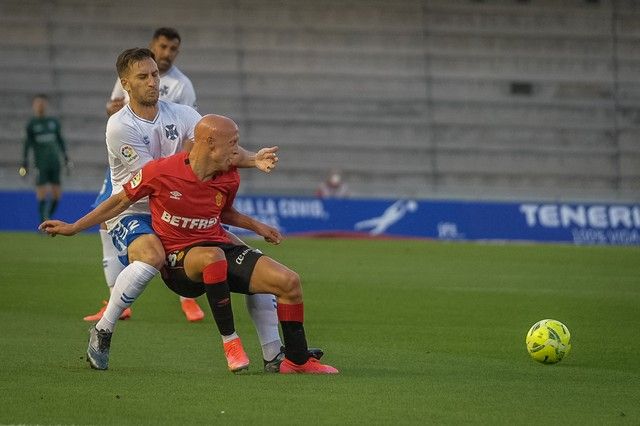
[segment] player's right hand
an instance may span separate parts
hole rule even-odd
[[[73,225],[57,220],[47,220],[39,225],[38,229],[43,232],[48,234],[53,237],[57,235],[71,236],[76,234]]]
[[[262,171],[266,173],[270,173],[276,167],[279,160],[277,154],[278,149],[279,151],[279,146],[272,146],[274,147],[263,148],[259,150],[256,154],[255,159],[255,167]]]
[[[106,108],[108,116],[112,115],[124,107],[125,104],[124,97],[118,97],[120,98],[115,98],[108,101],[106,105]]]
[[[25,177],[28,173],[28,170],[26,166],[21,166],[18,170],[18,172],[21,177]]]
[[[258,235],[263,237],[266,242],[276,245],[280,244],[282,242],[283,238],[282,234],[275,228],[270,226],[263,223],[259,223],[254,232]]]

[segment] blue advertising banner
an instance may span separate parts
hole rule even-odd
[[[407,199],[391,200],[337,199],[324,199],[293,197],[238,197],[234,206],[240,211],[278,228],[285,234],[340,235],[379,237],[401,237],[452,240],[483,240],[560,242],[586,244],[640,245],[640,205],[624,204],[575,204],[551,203],[432,201]]]
[[[0,231],[36,231],[39,224],[38,205],[34,192],[22,191],[0,191],[0,205],[4,213],[0,218]],[[53,218],[68,221],[74,221],[87,213],[91,210],[91,205],[96,198],[97,194],[90,192],[69,192],[63,194]],[[97,226],[90,231],[97,231]]]
[[[640,245],[640,204],[599,204],[524,202],[437,201],[410,199],[325,199],[303,197],[238,196],[234,206],[240,211],[279,229],[286,235],[422,238],[452,240],[530,241],[612,245]],[[36,200],[32,192],[0,192],[0,205],[11,207],[0,222],[0,230],[35,230],[38,224]],[[88,212],[95,197],[93,193],[67,193],[61,202],[56,217],[71,222]],[[248,234],[245,230],[234,229],[235,233]]]

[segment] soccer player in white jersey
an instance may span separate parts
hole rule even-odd
[[[197,109],[196,104],[196,95],[192,84],[188,77],[173,64],[179,52],[181,38],[178,32],[172,28],[162,27],[155,30],[149,48],[154,53],[160,75],[159,99],[190,106]],[[118,260],[118,253],[104,224],[100,228],[103,256],[102,260],[106,283],[111,292],[118,274],[124,269],[124,265]],[[119,78],[117,78],[109,101],[106,106],[108,116],[112,115],[129,103],[129,95],[123,88]],[[204,313],[197,303],[195,299],[180,297],[181,307],[188,321],[194,322],[204,319]],[[94,208],[111,195],[111,180],[109,168],[107,169],[105,179],[101,191],[92,206]],[[106,308],[106,300],[97,313],[85,316],[83,320],[93,322],[100,320]],[[131,315],[131,308],[123,312],[121,319],[128,319]]]
[[[129,93],[130,103],[110,118],[107,124],[106,138],[114,193],[121,191],[123,185],[150,159],[169,156],[183,149],[183,145],[192,138],[194,127],[200,116],[193,108],[159,100],[159,72],[151,51],[147,49],[129,49],[120,54],[117,62],[118,74],[125,89]],[[162,245],[151,229],[148,206],[136,203],[115,221],[109,221],[110,235],[118,249],[121,260],[128,261],[128,266],[118,275],[106,308],[102,317],[91,331],[93,337],[90,343],[95,345],[98,330],[113,331],[116,321],[137,297],[165,262]],[[249,295],[247,299],[247,305],[261,343],[266,371],[277,372],[284,356],[281,351],[282,345],[278,331],[278,321],[273,295]],[[238,167],[256,167],[265,172],[270,172],[277,161],[275,148],[261,150],[256,155],[241,149]],[[321,350],[310,351],[312,356],[319,358],[323,355]],[[92,362],[93,368],[100,368],[99,364]]]
[[[172,28],[163,27],[157,29],[154,33],[149,49],[154,53],[160,74],[160,78],[159,95],[160,99],[191,106],[197,110],[196,95],[191,80],[173,64],[179,52],[181,38],[178,32]],[[107,112],[109,116],[116,112],[129,102],[129,96],[122,86],[120,79],[117,79],[112,92],[110,101],[107,104]]]

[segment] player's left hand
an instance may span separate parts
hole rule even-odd
[[[259,150],[256,154],[255,159],[255,167],[262,171],[266,173],[270,173],[276,167],[278,160],[277,152],[279,149],[278,145],[273,147],[263,148]]]
[[[259,235],[264,238],[265,241],[275,245],[277,245],[281,243],[283,239],[282,235],[277,229],[272,227],[265,224],[261,224],[255,232]]]
[[[43,232],[48,234],[53,237],[57,235],[71,236],[76,234],[73,225],[57,220],[47,220],[39,225],[38,229]]]

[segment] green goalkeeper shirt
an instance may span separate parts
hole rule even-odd
[[[28,157],[30,148],[34,151],[35,166],[40,169],[47,168],[53,165],[59,166],[61,154],[65,160],[67,159],[65,143],[61,135],[60,124],[56,118],[50,117],[33,117],[28,123],[26,129],[26,138],[24,146],[23,160],[23,164],[28,167]]]

